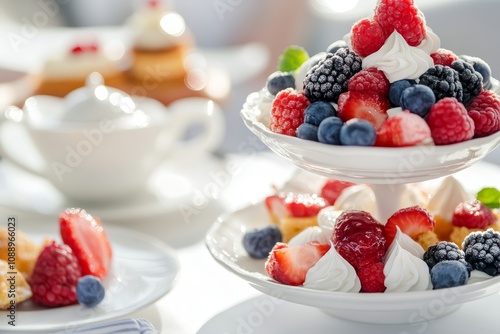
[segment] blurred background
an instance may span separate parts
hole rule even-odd
[[[230,93],[220,102],[226,113],[227,122],[226,139],[220,148],[220,153],[237,152],[242,143],[254,136],[240,122],[239,111],[247,95],[263,86],[267,76],[276,68],[277,58],[286,46],[293,44],[301,45],[311,54],[325,50],[327,46],[347,34],[353,22],[363,17],[369,16],[377,1],[372,0],[200,0],[166,0],[161,2],[182,15],[188,28],[194,36],[196,45],[208,61],[208,67],[212,66],[226,73],[230,80]],[[104,29],[104,36],[112,35],[115,30],[120,31],[129,16],[148,1],[134,0],[0,0],[0,67],[19,72],[35,71],[60,44],[55,32],[62,30],[78,33],[90,29]],[[441,46],[454,51],[457,55],[466,54],[481,57],[491,65],[493,76],[500,77],[500,45],[497,41],[496,26],[500,5],[500,0],[436,0],[430,1],[416,0],[417,5],[425,14],[428,26],[441,38]],[[488,156],[488,160],[500,164],[500,155],[497,150]],[[23,37],[15,51],[12,47],[13,33]],[[5,73],[2,80],[11,80],[17,73]],[[6,99],[5,92],[0,91],[0,102]],[[266,149],[257,143],[258,149]]]

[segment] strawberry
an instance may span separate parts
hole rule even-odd
[[[384,121],[388,118],[387,111],[391,106],[388,98],[377,93],[373,92],[348,91],[341,94],[338,100],[338,116],[345,122],[353,118],[363,119],[369,121],[377,129],[381,126]]]
[[[378,130],[375,146],[391,147],[412,146],[427,141],[431,142],[432,140],[430,128],[422,117],[407,111],[403,111],[398,113],[384,122]]]
[[[316,195],[307,194],[285,193],[282,192],[278,194],[269,196],[265,200],[266,206],[269,212],[278,220],[287,217],[311,217],[317,215],[321,209],[327,206],[325,199]]]
[[[112,255],[112,250],[105,231],[100,221],[89,214],[84,210],[75,208],[70,208],[61,213],[59,218],[60,224],[60,232],[63,242],[69,246],[75,254],[79,262],[83,275],[92,275],[102,279],[107,273],[111,263]]]
[[[459,227],[465,227],[471,229],[485,229],[492,224],[496,222],[496,218],[493,212],[481,202],[477,200],[472,200],[459,203],[455,209],[453,213],[452,220],[452,225]]]
[[[61,245],[53,241],[43,248],[36,261],[30,283],[32,291],[32,298],[34,302],[49,307],[56,307],[74,304],[77,302],[76,289],[78,280],[82,275],[79,263],[71,248],[67,245]]]
[[[382,28],[379,23],[371,19],[367,18],[363,18],[354,24],[351,29],[351,42],[352,48],[355,53],[361,57],[365,57],[379,50],[385,42],[387,36]]]
[[[375,262],[364,266],[358,269],[357,274],[361,284],[361,292],[368,292],[372,293],[377,292],[383,292],[387,289],[384,284],[385,276],[383,272],[384,266],[383,262]]]
[[[389,218],[385,226],[385,233],[387,240],[386,246],[389,247],[395,237],[397,230],[398,226],[402,232],[414,239],[420,233],[432,231],[435,225],[435,222],[432,216],[427,210],[417,206],[413,206],[398,210]]]
[[[284,284],[297,286],[303,284],[308,270],[313,267],[322,256],[330,249],[330,245],[326,244],[321,244],[316,241],[312,241],[303,245],[299,245],[290,247],[286,244],[280,242],[275,245],[270,254],[265,264],[265,269],[269,276],[280,283]]]
[[[333,205],[344,189],[357,184],[351,182],[338,180],[334,179],[328,179],[323,186],[320,193],[321,197],[327,201],[329,205]]]

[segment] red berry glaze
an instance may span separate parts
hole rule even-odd
[[[374,19],[379,23],[387,36],[388,36],[395,30],[401,34],[402,36],[410,46],[417,46],[426,38],[426,24],[424,16],[415,4],[413,0],[381,0],[378,4],[375,9]]]
[[[387,289],[384,284],[385,276],[383,272],[384,266],[383,262],[376,262],[364,266],[358,269],[357,274],[360,280],[361,284],[361,292],[375,293],[378,292],[383,292]]]
[[[60,232],[63,242],[69,246],[73,251],[79,262],[83,275],[92,275],[102,279],[106,276],[111,263],[112,255],[112,249],[106,233],[100,221],[89,214],[84,210],[72,208],[62,212],[59,218],[60,224]]]
[[[338,116],[345,122],[351,119],[355,118],[367,120],[377,129],[381,126],[384,121],[388,118],[387,111],[390,107],[390,102],[388,98],[380,94],[373,92],[369,92],[350,91],[340,94],[338,101]]]
[[[413,238],[414,238],[421,233],[434,230],[435,222],[431,214],[425,209],[418,206],[413,206],[398,210],[389,218],[385,226],[385,233],[387,240],[387,248],[390,246],[397,232],[397,227],[399,227],[402,232]]]
[[[358,21],[352,26],[351,31],[351,45],[354,52],[361,57],[365,57],[379,50],[384,43],[387,36],[382,28],[379,23],[369,18],[365,18]]]
[[[473,138],[475,129],[473,120],[468,114],[464,106],[454,98],[447,97],[440,100],[432,106],[426,118],[427,123],[431,131],[431,135],[436,145],[443,145],[456,143],[466,141]]]
[[[327,201],[329,205],[334,205],[337,199],[341,195],[342,191],[349,187],[356,185],[355,183],[333,179],[328,179],[323,186],[320,193],[321,197]]]
[[[265,264],[265,269],[270,277],[283,284],[298,286],[303,284],[308,270],[313,267],[322,256],[330,249],[330,245],[326,244],[321,244],[314,241],[306,244],[290,247],[284,243],[277,243],[271,251],[269,256]]]
[[[304,121],[304,112],[310,102],[303,92],[298,92],[291,88],[289,88],[279,92],[276,96],[272,104],[270,123],[270,128],[272,132],[292,136],[296,136],[296,130]]]
[[[362,91],[375,92],[380,94],[384,96],[388,96],[390,85],[388,80],[383,72],[377,69],[372,67],[361,71],[357,73],[349,80],[348,85],[348,91]]]
[[[32,300],[36,303],[49,307],[56,307],[74,304],[77,302],[76,292],[76,288],[78,280],[82,275],[80,267],[77,259],[70,247],[66,245],[61,245],[53,242],[44,248],[37,259],[34,267],[32,276],[29,282],[32,290]]]
[[[472,200],[459,203],[455,209],[453,213],[452,221],[452,225],[459,227],[466,227],[470,229],[485,229],[492,224],[496,222],[496,218],[492,211],[481,202],[477,200]]]
[[[385,122],[381,126],[378,130],[376,140],[375,146],[390,147],[395,147],[412,146],[427,141],[431,142],[432,141],[430,128],[429,127],[424,119],[417,115],[407,111],[403,111],[391,117]]]

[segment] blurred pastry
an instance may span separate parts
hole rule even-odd
[[[19,272],[12,274],[7,262],[3,260],[0,260],[0,309],[3,310],[9,309],[12,305],[11,301],[15,302],[14,306],[20,303],[29,299],[32,295],[32,291],[23,274]],[[11,293],[12,290],[15,293]]]

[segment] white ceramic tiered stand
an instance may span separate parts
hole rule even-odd
[[[376,196],[379,221],[384,221],[398,209],[400,196],[406,184],[429,180],[455,173],[468,167],[483,158],[500,144],[500,133],[456,144],[440,146],[422,146],[394,148],[341,146],[329,145],[274,133],[266,126],[266,116],[261,114],[259,106],[261,100],[258,92],[249,95],[241,111],[241,115],[247,127],[274,152],[301,168],[311,172],[333,178],[360,183],[367,183],[372,185]],[[241,239],[245,231],[260,226],[255,221],[265,221],[266,217],[262,209],[255,206],[220,218],[207,235],[207,245],[212,255],[221,265],[249,282],[253,287],[266,294],[295,303],[316,307],[335,317],[360,322],[383,324],[408,323],[417,323],[441,317],[459,308],[463,303],[490,295],[500,291],[500,276],[480,282],[447,289],[400,293],[349,293],[322,291],[279,284],[268,277],[264,270],[264,260],[255,260],[248,257],[241,246]],[[245,220],[247,216],[252,216],[252,223]]]

